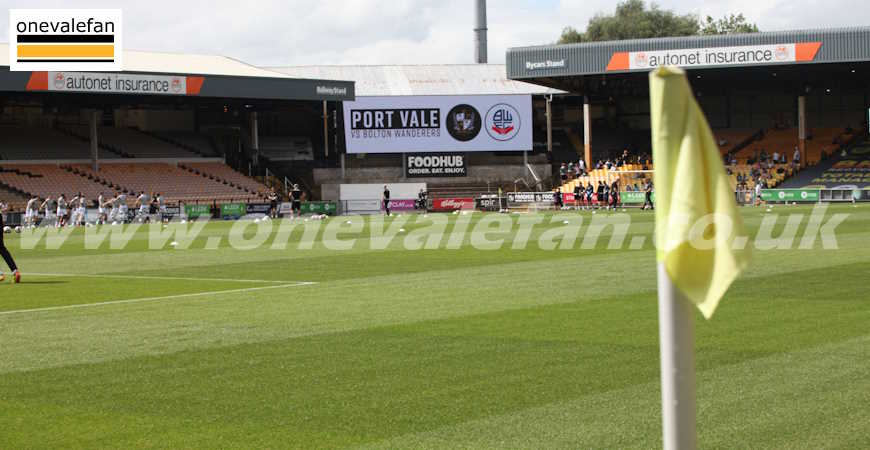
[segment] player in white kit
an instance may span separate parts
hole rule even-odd
[[[60,194],[56,202],[57,206],[56,213],[57,218],[56,227],[61,227],[65,226],[67,221],[68,205],[67,201],[64,195]]]
[[[106,206],[104,196],[101,191],[98,196],[97,202],[98,210],[98,214],[96,222],[97,225],[105,224],[108,217],[107,218]]]
[[[87,206],[87,202],[84,196],[80,192],[77,197],[77,201],[75,204],[74,215],[74,219],[72,222],[73,226],[84,226],[86,222],[86,218],[87,214],[86,210]]]
[[[137,215],[142,222],[146,222],[145,221],[149,214],[150,196],[143,191],[142,190],[137,198],[138,211]]]
[[[39,197],[34,197],[27,201],[25,212],[25,227],[31,228],[36,226],[38,221],[39,201]]]
[[[128,215],[127,195],[122,190],[115,199],[114,201],[118,208],[118,220],[122,223],[126,222]]]
[[[40,206],[40,208],[44,210],[44,220],[46,225],[52,225],[56,221],[56,217],[54,213],[55,209],[55,202],[50,198],[46,198]]]
[[[161,193],[157,193],[156,200],[157,198],[158,210],[161,223],[162,221],[163,223],[166,219],[166,207],[164,198],[162,194]]]

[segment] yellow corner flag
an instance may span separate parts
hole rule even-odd
[[[656,239],[658,260],[663,263],[671,281],[709,320],[729,286],[747,264],[750,257],[748,250],[741,249],[746,245],[734,245],[735,236],[746,236],[736,204],[735,195],[724,169],[721,156],[705,117],[694,98],[683,69],[663,67],[650,72],[650,107],[656,201]]]

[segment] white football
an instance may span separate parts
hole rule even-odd
[[[5,233],[11,233],[12,230],[11,227],[7,226],[4,226],[3,231]]]

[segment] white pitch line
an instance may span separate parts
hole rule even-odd
[[[111,279],[131,279],[154,280],[170,280],[193,281],[237,282],[264,283],[295,283],[295,281],[275,280],[262,280],[240,279],[204,278],[180,277],[154,276],[118,275],[108,274],[71,274],[49,273],[28,273],[22,273],[25,276],[66,277],[104,278]]]
[[[83,308],[108,305],[156,301],[203,296],[210,295],[249,292],[263,290],[294,287],[317,284],[316,282],[302,282],[272,286],[244,288],[216,291],[203,292],[156,297],[108,301],[93,303],[68,305],[20,310],[0,311],[0,316],[36,312]]]

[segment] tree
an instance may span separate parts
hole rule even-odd
[[[715,21],[711,16],[707,16],[705,20],[701,25],[699,34],[706,35],[715,35],[739,33],[757,33],[759,30],[756,24],[748,22],[742,13],[737,15],[731,14]]]
[[[679,15],[672,11],[662,9],[655,3],[646,4],[643,0],[624,0],[618,3],[612,15],[598,13],[589,20],[585,32],[581,32],[572,27],[565,27],[557,43],[561,44],[570,43],[683,36],[758,32],[757,25],[747,22],[743,14],[732,14],[716,20],[708,16],[701,22],[696,14]]]
[[[586,31],[581,33],[570,27],[564,29],[558,43],[585,42],[645,38],[698,35],[699,30],[699,21],[695,14],[677,15],[672,11],[660,9],[655,3],[651,3],[649,7],[641,0],[626,0],[619,3],[613,15],[599,13],[589,20]]]

